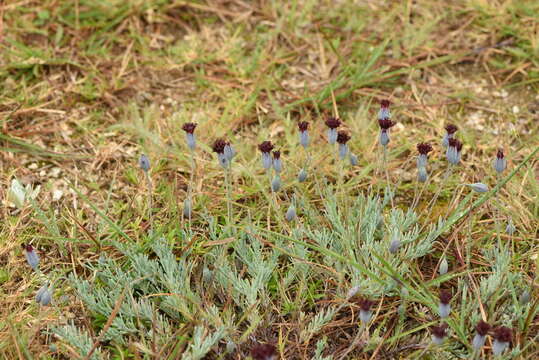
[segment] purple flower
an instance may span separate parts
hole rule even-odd
[[[251,357],[255,360],[272,360],[276,359],[277,355],[275,346],[274,346],[270,344],[255,344],[251,350]]]
[[[227,142],[222,139],[218,139],[213,143],[212,148],[213,152],[217,153],[218,159],[220,164],[224,169],[228,168],[230,164],[230,160],[228,158],[225,154],[225,147],[227,146]]]
[[[25,255],[27,262],[34,271],[37,271],[39,263],[39,257],[37,253],[34,249],[32,245],[29,244],[25,245],[23,244],[22,246],[25,252]]]
[[[51,286],[50,288],[48,284],[44,284],[38,291],[35,298],[36,302],[43,306],[46,306],[50,304],[52,300],[52,288]]]
[[[351,137],[344,131],[339,131],[337,135],[337,141],[339,145],[339,157],[341,160],[345,159],[349,151],[347,143],[350,139]]]
[[[417,145],[417,149],[419,153],[419,155],[417,160],[417,164],[418,168],[425,167],[427,166],[428,157],[428,153],[432,151],[433,149],[431,145],[427,143],[420,143]]]
[[[439,316],[442,318],[448,317],[450,313],[451,310],[450,303],[452,296],[451,292],[448,290],[441,290],[439,296]]]
[[[497,173],[501,174],[506,168],[507,166],[507,161],[505,157],[502,149],[498,149],[496,156],[496,158],[494,161],[493,166]]]
[[[444,341],[447,335],[446,331],[448,326],[446,323],[442,323],[441,325],[437,326],[432,326],[431,328],[431,332],[433,343],[437,345],[441,345]]]
[[[384,119],[388,119],[391,117],[390,108],[389,110],[390,102],[390,101],[386,99],[380,101],[380,109],[378,115],[378,119],[380,120]]]
[[[282,170],[282,162],[280,158],[280,151],[273,151],[273,162],[272,162],[274,170],[278,173],[280,173]]]
[[[184,123],[182,127],[186,134],[186,141],[188,145],[188,146],[191,150],[195,150],[196,146],[196,139],[194,133],[194,131],[197,125],[196,123]]]
[[[377,303],[374,301],[372,301],[366,298],[362,298],[358,300],[358,303],[360,307],[360,321],[366,324],[371,320],[372,316],[372,312],[371,308]]]
[[[298,123],[298,127],[300,132],[300,144],[306,149],[309,143],[309,138],[308,129],[309,123],[305,121],[303,121]]]
[[[451,137],[448,141],[448,145],[446,153],[446,157],[449,163],[456,165],[460,162],[461,156],[462,144],[459,140],[452,138]]]
[[[454,134],[458,129],[455,125],[451,124],[449,124],[445,127],[446,133],[443,138],[442,142],[442,146],[446,148],[449,144],[449,139],[453,138]]]
[[[337,133],[337,128],[341,125],[341,121],[338,118],[334,117],[329,117],[325,122],[326,126],[328,127],[327,134],[328,138],[328,142],[331,144],[335,144],[336,143],[338,134]]]
[[[382,146],[386,146],[389,144],[390,140],[388,133],[388,130],[392,127],[396,125],[393,121],[387,118],[383,118],[385,119],[379,119],[378,122],[381,130],[379,138],[379,141]]]
[[[480,350],[484,345],[486,339],[486,335],[487,335],[491,327],[490,325],[482,320],[480,320],[476,326],[475,329],[476,329],[476,333],[472,342],[472,345],[475,350]]]
[[[493,337],[494,339],[492,346],[492,351],[495,356],[502,354],[509,345],[512,339],[512,330],[507,327],[501,326],[494,329]]]
[[[272,164],[271,151],[272,151],[274,147],[271,141],[265,141],[258,145],[258,149],[262,152],[262,162],[263,166],[266,170],[271,168]]]

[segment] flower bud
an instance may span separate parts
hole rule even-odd
[[[50,304],[52,300],[52,289],[51,287],[50,289],[48,284],[44,284],[38,291],[35,299],[37,303],[43,306],[46,306]]]
[[[286,220],[290,222],[294,220],[296,217],[296,210],[293,204],[291,204],[288,208],[288,209],[285,216]]]
[[[387,130],[382,130],[380,133],[379,137],[379,141],[380,145],[385,146],[387,146],[388,145],[390,141],[389,136],[387,132]]]
[[[224,153],[225,157],[228,161],[229,163],[235,157],[236,153],[236,152],[233,146],[228,142],[227,142],[224,148]]]
[[[439,269],[439,273],[441,276],[446,274],[448,271],[448,262],[445,256],[444,256],[440,264]]]
[[[360,286],[358,285],[351,287],[347,294],[347,299],[351,299],[352,298],[359,292],[360,288]]]
[[[461,156],[462,143],[458,140],[451,137],[448,141],[448,145],[446,153],[446,157],[449,163],[456,165],[460,162]]]
[[[279,191],[279,190],[281,187],[281,180],[279,175],[276,175],[273,179],[271,183],[272,190],[275,192]]]
[[[187,198],[184,200],[183,207],[183,216],[186,218],[190,219],[192,214],[192,209],[191,202],[189,198]]]
[[[380,109],[378,114],[378,118],[379,120],[388,119],[391,117],[391,114],[389,106],[390,106],[390,101],[385,99],[380,101]]]
[[[506,234],[510,235],[510,236],[514,234],[516,230],[515,226],[513,224],[512,220],[510,220],[507,225],[506,228]]]
[[[141,169],[145,172],[148,172],[150,167],[150,162],[148,158],[145,154],[141,154],[141,155],[139,159],[139,165]]]
[[[528,290],[524,290],[519,298],[519,301],[520,305],[524,306],[525,305],[530,301],[531,297],[531,295],[529,291]]]
[[[305,169],[302,168],[298,174],[298,180],[299,182],[303,182],[305,181],[307,177],[307,173]]]
[[[349,161],[351,166],[357,166],[358,164],[358,157],[354,154],[350,152],[349,155]]]
[[[398,253],[397,252],[401,244],[401,242],[398,236],[399,235],[394,235],[389,247],[389,252],[392,254]]]
[[[478,183],[468,184],[466,184],[476,192],[481,193],[489,192],[488,191],[488,187],[486,184],[478,182]]]

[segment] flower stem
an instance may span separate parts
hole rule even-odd
[[[148,199],[148,205],[149,209],[148,210],[150,226],[150,232],[153,232],[153,199],[152,186],[152,182],[150,177],[148,171],[144,171],[147,184],[148,192],[149,192]]]

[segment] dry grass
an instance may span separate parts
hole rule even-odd
[[[150,155],[155,186],[154,218],[161,227],[171,229],[182,223],[181,204],[186,195],[190,164],[180,125],[195,120],[202,148],[198,153],[195,191],[194,243],[175,245],[178,254],[192,247],[200,255],[216,244],[206,236],[202,213],[226,216],[222,172],[208,149],[215,137],[229,137],[238,150],[234,195],[238,219],[248,213],[276,231],[289,230],[272,219],[263,193],[267,183],[254,154],[257,143],[269,138],[284,150],[284,159],[293,159],[296,152],[296,120],[312,121],[315,146],[323,146],[323,118],[337,110],[352,135],[351,149],[360,156],[360,166],[345,173],[346,188],[358,192],[384,182],[375,173],[380,160],[376,150],[376,100],[390,97],[398,125],[392,135],[390,166],[391,181],[399,184],[397,202],[409,205],[414,195],[415,165],[410,156],[419,140],[438,144],[446,122],[458,123],[465,147],[464,165],[455,182],[487,181],[493,184],[491,161],[498,147],[505,148],[512,169],[539,145],[539,39],[539,4],[529,1],[386,2],[376,1],[110,1],[106,2],[48,0],[40,1],[4,1],[0,8],[0,130],[1,213],[0,233],[0,352],[6,360],[53,356],[47,329],[71,320],[90,331],[94,340],[98,338],[96,322],[67,281],[59,280],[53,307],[39,308],[33,299],[41,277],[29,272],[20,244],[31,243],[40,250],[42,272],[62,279],[72,272],[83,278],[94,276],[84,265],[96,261],[103,253],[121,259],[121,255],[108,241],[119,238],[92,206],[102,209],[131,239],[144,244],[148,228],[145,185],[135,164],[141,151]],[[519,270],[537,298],[539,166],[536,156],[500,192],[504,216],[510,213],[519,232],[512,240],[512,269]],[[301,318],[280,316],[285,298],[273,298],[275,322],[252,335],[262,340],[276,339],[284,358],[310,358],[316,342],[300,343],[299,337]],[[447,236],[446,251],[455,251],[455,260],[466,238],[496,240],[483,230],[492,227],[497,205],[490,201],[477,214],[477,228],[467,231],[467,220]],[[322,329],[334,353],[343,353],[354,335],[357,308],[351,306]],[[400,344],[392,340],[390,349],[383,348],[390,330],[378,347],[356,358],[411,356],[421,341],[416,332]],[[40,190],[36,200],[19,209],[9,203],[7,193],[13,177]],[[337,301],[320,282],[313,281],[309,293],[318,296],[301,303],[307,313]],[[393,330],[396,298],[385,298],[376,318]],[[438,257],[428,257],[419,262],[415,274],[419,280],[433,280]],[[314,159],[320,172],[330,177],[334,170],[329,154],[317,153]],[[526,332],[518,333],[515,343],[525,346],[539,328],[539,319],[532,318]],[[435,179],[426,192],[431,196],[442,176],[439,153],[433,156]],[[442,192],[441,203],[428,216],[433,219],[446,211],[451,193]],[[133,344],[115,353],[142,359],[143,350]],[[293,180],[301,162],[286,164],[285,184]],[[539,356],[539,349],[532,347],[525,353],[529,359]],[[320,207],[320,198],[312,197],[313,207]],[[487,266],[478,252],[477,264]],[[467,271],[463,262],[456,272]],[[75,189],[90,200],[84,202]],[[315,195],[314,185],[306,190]]]

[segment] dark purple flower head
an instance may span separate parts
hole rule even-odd
[[[258,145],[259,150],[263,153],[270,153],[273,149],[274,147],[271,141],[265,141]]]
[[[280,159],[281,152],[277,150],[275,151],[273,151],[273,158],[276,159]]]
[[[389,108],[390,104],[391,104],[389,100],[385,99],[382,99],[380,102],[380,106],[385,109]]]
[[[425,155],[426,155],[433,150],[432,146],[430,144],[426,143],[420,143],[417,145],[417,149],[420,154]]]
[[[486,322],[482,320],[480,320],[477,324],[475,328],[476,332],[480,335],[482,336],[486,336],[491,328],[491,326]]]
[[[447,290],[440,290],[439,299],[440,299],[440,303],[445,304],[449,304],[450,301],[452,297],[452,295],[451,291]]]
[[[454,138],[450,138],[448,141],[450,147],[455,147],[458,152],[460,152],[462,148],[463,145],[462,144],[459,140]]]
[[[220,154],[224,154],[224,150],[227,143],[225,140],[221,139],[217,139],[214,143],[212,147],[212,150],[216,153]]]
[[[502,326],[495,328],[493,332],[493,338],[499,341],[500,342],[511,342],[512,338],[512,330],[507,327]]]
[[[334,129],[338,128],[341,124],[341,122],[338,118],[334,117],[329,117],[325,122],[326,126],[330,128],[330,129]]]
[[[393,122],[393,121],[387,118],[383,118],[385,119],[380,119],[378,120],[380,128],[383,130],[381,131],[385,131],[397,124]]]
[[[301,132],[306,131],[308,129],[309,123],[306,121],[302,121],[298,123],[298,127]]]
[[[27,252],[33,252],[34,250],[32,245],[28,244],[23,244],[21,245],[23,249]]]
[[[431,330],[432,335],[438,338],[442,339],[447,335],[446,332],[448,325],[445,323],[440,324],[442,325],[437,326],[433,326],[430,328]]]
[[[374,301],[372,301],[366,298],[361,298],[357,301],[360,308],[361,310],[366,311],[370,311],[372,306],[373,306],[377,303]]]
[[[344,131],[339,131],[337,137],[337,142],[340,144],[345,144],[349,141],[351,137]]]
[[[270,360],[275,358],[276,356],[276,347],[270,344],[255,344],[251,350],[251,355],[254,360]]]
[[[504,157],[503,149],[499,148],[501,149],[498,149],[496,156],[499,159],[504,159],[505,155]]]
[[[182,128],[186,133],[193,134],[195,129],[197,126],[197,124],[195,123],[188,123],[190,122],[183,124]]]
[[[453,134],[458,130],[457,126],[456,126],[452,124],[449,124],[445,126],[445,131],[446,129],[447,133],[452,135]]]

